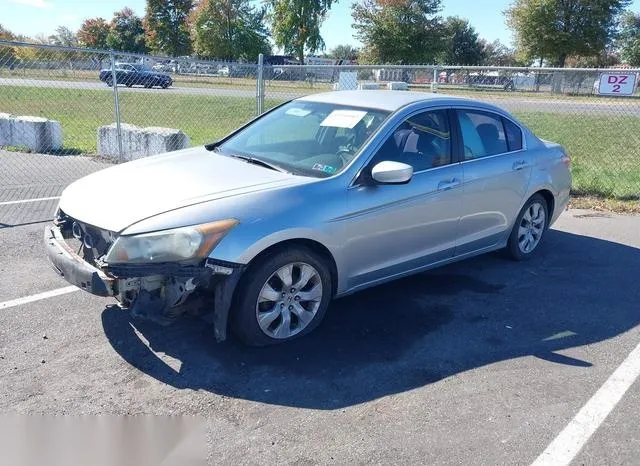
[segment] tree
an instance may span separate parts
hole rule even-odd
[[[15,36],[12,32],[7,29],[1,24],[0,25],[0,40],[4,40],[9,41],[14,40]]]
[[[84,20],[76,35],[80,45],[87,47],[99,49],[107,49],[107,37],[111,28],[104,18],[97,17]]]
[[[640,14],[628,12],[623,15],[621,22],[621,27],[618,44],[622,59],[631,66],[640,66]]]
[[[15,49],[12,47],[0,46],[0,65],[8,64],[9,66],[13,66],[16,56]],[[0,40],[11,41],[16,40],[16,36],[10,31],[0,24]]]
[[[110,25],[110,30],[107,36],[107,46],[112,49],[125,52],[138,53],[146,53],[147,49],[145,39],[145,33],[142,21],[130,8],[126,7],[119,11],[115,12]]]
[[[311,53],[324,49],[325,45],[320,33],[320,28],[334,0],[268,0],[269,5],[272,34],[276,45],[284,48],[285,53],[294,55],[300,62],[304,63],[305,50]]]
[[[49,45],[50,43],[51,36],[47,36],[46,34],[42,33],[37,33],[36,35],[32,37],[30,41],[36,44],[40,44]]]
[[[585,57],[581,56],[573,56],[567,57],[566,64],[567,67],[578,68],[603,68],[613,66],[620,64],[620,57],[616,51],[612,50],[606,50],[597,55]]]
[[[480,38],[480,43],[483,49],[482,53],[483,59],[482,64],[488,66],[507,66],[511,67],[522,66],[527,66],[529,63],[520,61],[516,56],[516,51],[503,44],[498,40],[490,42]]]
[[[478,34],[470,24],[468,20],[458,17],[449,17],[444,21],[445,44],[440,59],[441,63],[449,65],[478,65],[482,63],[483,59],[483,44],[479,41]]]
[[[188,24],[188,18],[193,6],[193,0],[147,0],[145,20],[146,37],[148,46],[153,52],[175,56],[189,55],[192,50]]]
[[[359,54],[359,50],[357,48],[347,44],[342,44],[334,47],[328,54],[329,58],[345,60],[356,60]]]
[[[507,25],[513,30],[517,46],[523,58],[530,60],[536,58],[547,59],[555,66],[563,67],[568,56],[592,56],[601,53],[612,41],[615,35],[617,23],[620,13],[630,4],[630,0],[515,0],[505,12]]]
[[[442,53],[443,43],[443,28],[441,18],[436,15],[440,10],[440,0],[362,0],[352,6],[352,14],[357,37],[364,45],[361,56],[364,62],[397,64],[406,63],[435,63],[438,56]]]
[[[233,60],[242,59],[255,61],[259,53],[270,54],[271,48],[268,39],[268,32],[264,25],[266,10],[253,8],[247,0],[202,0],[196,7],[191,16],[192,34],[194,51],[198,56],[206,58],[215,58]]]
[[[74,47],[78,46],[78,40],[75,33],[67,27],[63,26],[56,27],[55,33],[49,36],[48,39],[49,44],[53,45],[57,45],[67,47]]]

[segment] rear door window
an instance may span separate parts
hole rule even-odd
[[[509,151],[517,151],[523,149],[522,140],[522,132],[520,128],[516,124],[509,120],[503,117],[503,120],[506,136]]]
[[[494,114],[483,112],[463,110],[458,110],[457,113],[460,125],[464,148],[464,159],[469,160],[509,152],[509,150],[502,117]]]

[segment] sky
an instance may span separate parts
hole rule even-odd
[[[115,11],[127,6],[133,9],[140,16],[144,15],[146,0],[0,0],[0,22],[8,29],[17,34],[32,36],[39,34],[49,35],[60,25],[66,26],[75,31],[79,28],[84,19],[99,16],[109,20]],[[492,41],[498,39],[508,45],[512,44],[511,32],[505,27],[503,12],[512,0],[443,0],[441,16],[460,16],[468,19],[482,38]],[[360,45],[353,35],[351,9],[352,0],[339,0],[332,8],[327,19],[320,30],[328,50],[339,44]],[[640,0],[634,0],[630,9],[640,13]]]

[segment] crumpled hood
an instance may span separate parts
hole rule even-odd
[[[304,182],[305,178],[275,171],[211,152],[202,147],[198,147],[150,157],[114,166],[84,177],[68,186],[61,196],[60,207],[66,214],[85,223],[107,230],[118,232],[139,221],[165,212],[190,205],[271,188]],[[185,225],[190,221],[185,218]]]

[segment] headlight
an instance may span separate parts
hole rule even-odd
[[[238,220],[230,219],[201,225],[130,236],[120,236],[114,243],[108,252],[105,260],[107,264],[126,263],[152,263],[184,261],[197,258],[204,259],[222,239],[228,231],[238,224]]]

